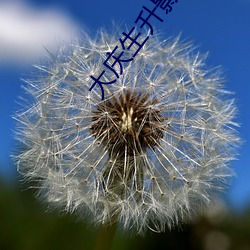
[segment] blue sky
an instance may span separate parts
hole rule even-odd
[[[22,95],[21,78],[27,76],[33,70],[31,66],[46,54],[43,45],[52,50],[57,46],[60,40],[69,41],[79,29],[84,29],[93,36],[99,28],[112,28],[112,22],[120,26],[125,25],[132,27],[143,5],[149,7],[154,5],[148,0],[128,0],[124,1],[110,0],[105,1],[97,0],[87,1],[73,0],[69,1],[63,0],[42,0],[8,1],[0,1],[0,81],[1,85],[0,100],[1,127],[0,132],[0,175],[9,180],[15,180],[15,168],[11,166],[10,154],[15,148],[15,143],[13,137],[13,131],[15,127],[15,122],[11,117],[18,106],[17,102],[18,96]],[[224,69],[226,81],[225,88],[234,92],[239,112],[237,120],[241,125],[239,132],[244,142],[239,151],[238,160],[231,164],[238,176],[232,180],[231,187],[227,195],[229,202],[235,207],[241,208],[245,205],[250,203],[250,170],[249,166],[250,144],[250,131],[249,127],[250,121],[249,111],[250,87],[250,0],[234,0],[192,0],[186,1],[180,0],[174,5],[171,13],[167,15],[162,11],[157,12],[164,19],[163,23],[156,20],[152,23],[166,37],[182,34],[182,38],[193,41],[201,52],[210,52],[206,63],[211,67],[221,65]]]

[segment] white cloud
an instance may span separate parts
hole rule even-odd
[[[45,47],[52,51],[57,47],[59,43],[65,41],[69,43],[76,32],[76,26],[68,16],[56,9],[46,10],[42,11],[33,7],[33,8],[21,2],[12,2],[0,2],[0,64],[7,62],[12,62],[25,63],[36,60],[44,54],[45,54]]]

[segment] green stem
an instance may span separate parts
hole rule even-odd
[[[95,246],[94,250],[110,250],[112,245],[112,243],[116,230],[117,223],[113,222],[115,223],[110,224],[112,225],[108,224],[109,225],[105,224],[100,226],[99,231],[97,235],[96,245]]]

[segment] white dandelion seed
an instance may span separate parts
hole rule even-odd
[[[23,176],[29,180],[36,180],[36,187],[43,200],[68,212],[77,212],[92,218],[95,223],[106,223],[116,219],[123,229],[134,228],[139,232],[147,228],[159,231],[190,219],[214,202],[214,191],[221,191],[227,183],[227,179],[233,174],[227,164],[234,158],[236,145],[240,141],[234,127],[238,125],[233,120],[236,112],[234,101],[230,99],[229,93],[223,90],[222,81],[218,70],[207,70],[204,64],[204,57],[195,51],[191,44],[183,44],[178,39],[168,39],[160,42],[157,36],[149,40],[134,60],[124,65],[123,73],[114,84],[104,85],[105,99],[101,101],[101,89],[97,86],[91,91],[88,90],[94,82],[89,76],[98,76],[104,69],[103,61],[107,58],[106,53],[111,51],[119,42],[118,38],[102,31],[98,39],[91,39],[85,34],[79,43],[62,50],[47,66],[37,66],[41,76],[27,82],[26,90],[33,97],[32,102],[15,116],[19,123],[18,138],[25,149],[16,157],[18,169]],[[114,80],[114,72],[106,70],[103,80],[108,81]],[[137,48],[133,48],[125,54],[128,59]],[[115,65],[114,69],[119,72],[119,65]]]

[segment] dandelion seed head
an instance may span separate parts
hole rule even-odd
[[[92,40],[86,33],[78,42],[63,49],[44,66],[38,64],[39,75],[30,80],[26,80],[26,90],[33,99],[15,117],[19,124],[17,136],[24,149],[21,153],[15,156],[19,172],[28,180],[35,180],[39,196],[48,203],[68,212],[75,212],[90,218],[96,223],[106,223],[116,219],[121,227],[125,229],[133,228],[141,233],[147,228],[157,231],[163,231],[166,226],[171,227],[191,219],[213,203],[217,191],[222,191],[233,173],[229,166],[230,161],[234,159],[239,138],[235,129],[237,125],[234,121],[236,110],[234,102],[228,92],[223,89],[223,79],[218,69],[206,69],[205,57],[196,51],[191,43],[181,43],[179,37],[162,40],[157,36],[146,43],[134,60],[124,64],[123,73],[114,84],[104,85],[105,99],[101,100],[101,89],[97,86],[89,91],[92,84],[91,75],[96,76],[102,72],[104,67],[103,63],[107,56],[117,44],[118,36],[101,31],[98,38]],[[108,81],[114,80],[114,72],[106,70],[103,80]],[[132,47],[124,56],[131,57],[137,48]],[[119,66],[115,65],[113,69],[119,72]]]

